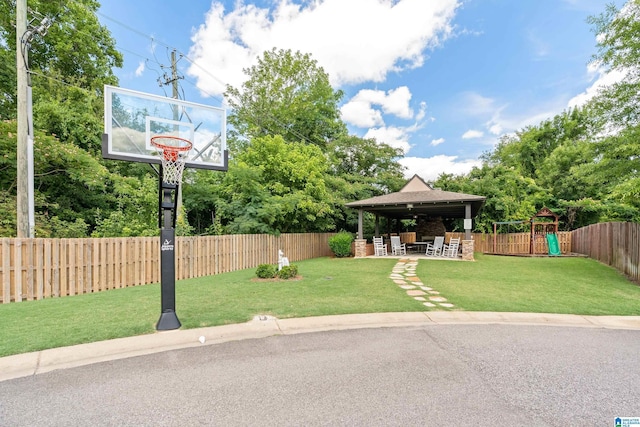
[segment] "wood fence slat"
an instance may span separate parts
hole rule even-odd
[[[53,268],[52,263],[52,243],[50,239],[45,239],[44,242],[44,293],[43,298],[48,298],[52,296],[52,272]]]
[[[18,302],[22,301],[23,282],[24,284],[23,275],[22,250],[22,239],[16,239],[14,247],[14,274],[15,278],[14,299],[17,303]]]
[[[34,300],[35,292],[35,265],[34,243],[34,239],[25,239],[23,246],[23,258],[25,261],[25,284],[24,282],[26,296],[28,301]]]
[[[11,294],[11,287],[12,283],[11,276],[11,257],[10,253],[11,245],[11,240],[7,238],[3,238],[1,243],[2,247],[2,302],[6,304],[6,303],[10,303],[12,299]]]
[[[39,300],[43,299],[44,289],[44,283],[43,258],[44,254],[43,253],[44,243],[42,239],[37,239],[35,242],[35,280],[36,290],[35,299]]]

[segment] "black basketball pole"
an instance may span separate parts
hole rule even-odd
[[[175,229],[177,212],[176,199],[178,191],[178,185],[171,184],[164,182],[161,168],[159,182],[159,204],[160,240],[161,254],[160,258],[161,268],[161,314],[156,326],[157,331],[179,329],[181,324],[176,314],[175,303]]]

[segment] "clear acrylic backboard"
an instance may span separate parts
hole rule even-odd
[[[157,136],[170,136],[182,138],[194,144],[185,161],[185,167],[227,171],[228,164],[228,153],[226,147],[226,113],[224,109],[140,92],[106,85],[104,89],[105,127],[102,143],[102,153],[104,158],[111,159],[160,164],[161,160],[156,148],[151,145],[151,138]]]

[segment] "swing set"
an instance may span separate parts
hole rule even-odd
[[[528,220],[495,222],[493,224],[493,253],[498,255],[498,226],[507,225],[510,230],[512,225],[521,224],[529,224],[529,233],[528,254],[531,255],[546,253],[553,256],[557,256],[561,254],[557,237],[558,229],[558,216],[546,207],[544,207],[535,215]],[[521,248],[525,242],[512,242],[510,238],[507,243],[510,247],[506,254],[527,254]],[[544,252],[540,251],[540,246],[545,247]],[[546,238],[546,244],[543,243]]]

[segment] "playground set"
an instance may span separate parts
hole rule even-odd
[[[558,230],[558,215],[545,207],[528,220],[496,222],[493,223],[493,253],[497,254],[498,243],[497,239],[498,231],[498,226],[504,225],[529,224],[529,247],[528,253],[515,253],[511,255],[531,256],[542,255],[537,249],[539,241],[546,241],[544,254],[550,256],[562,256],[557,236]]]

